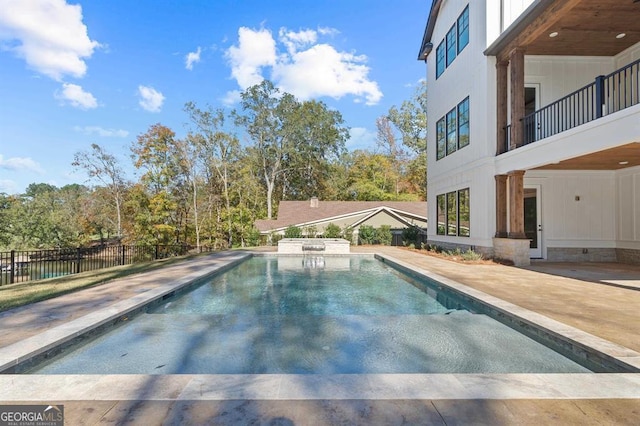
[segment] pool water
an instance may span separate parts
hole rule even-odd
[[[589,372],[585,368],[510,328],[486,316],[447,306],[448,297],[372,258],[366,257],[268,257],[255,257],[195,288],[191,291],[167,300],[121,326],[30,371],[39,374],[271,374],[462,373],[544,373]]]

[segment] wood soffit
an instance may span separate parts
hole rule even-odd
[[[640,41],[640,3],[633,0],[556,0],[547,1],[548,5],[541,11],[531,11],[538,14],[526,24],[513,24],[513,29],[506,31],[504,40],[500,40],[487,50],[487,54],[498,56],[499,61],[507,61],[511,51],[517,48],[524,48],[527,55],[605,56],[614,56]],[[555,32],[558,36],[552,37],[548,35]],[[621,38],[615,38],[622,33],[626,35]]]
[[[640,166],[640,142],[636,142],[609,149],[569,159],[552,164],[545,165],[537,168],[539,170],[618,170],[626,168]]]

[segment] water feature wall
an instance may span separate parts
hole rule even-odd
[[[329,255],[350,254],[350,244],[348,240],[335,238],[331,239],[319,238],[315,239],[303,238],[286,238],[278,241],[278,254],[292,254],[296,255],[309,254],[320,254]]]

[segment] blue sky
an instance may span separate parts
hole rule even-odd
[[[240,91],[267,78],[300,100],[317,99],[340,111],[352,133],[347,148],[375,148],[375,119],[411,97],[419,80],[425,77],[425,65],[416,59],[431,2],[427,0],[326,0],[212,1],[116,0],[0,0],[0,193],[22,193],[28,184],[44,182],[58,186],[86,182],[86,175],[70,166],[75,152],[88,150],[94,142],[120,159],[130,178],[134,178],[129,157],[131,143],[156,122],[172,128],[180,138],[187,132],[184,104],[191,100],[201,107],[236,108]]]

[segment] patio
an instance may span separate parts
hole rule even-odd
[[[266,424],[329,424],[344,423],[367,424],[423,423],[434,424],[636,424],[640,423],[640,374],[553,375],[348,375],[324,377],[308,376],[151,376],[46,376],[0,375],[0,399],[5,403],[64,403],[67,424],[92,424],[100,422],[159,424],[245,424],[255,422]],[[493,264],[459,264],[403,249],[387,247],[353,247],[352,252],[380,253],[421,269],[427,270],[517,306],[605,340],[631,353],[640,351],[640,274],[637,266],[613,264],[535,264],[525,269]],[[162,270],[110,283],[0,314],[4,330],[0,340],[0,350],[100,310],[175,282],[175,277],[196,274],[206,265],[221,265],[236,258],[238,254],[227,252],[189,260]]]

